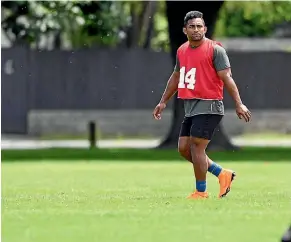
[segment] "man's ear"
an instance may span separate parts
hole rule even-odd
[[[183,27],[183,32],[186,36],[187,34],[186,29],[187,28]]]
[[[205,33],[204,33],[205,35],[207,31],[207,27],[205,25]]]

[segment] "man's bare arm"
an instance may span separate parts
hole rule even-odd
[[[179,72],[175,71],[174,71],[170,77],[168,81],[164,92],[159,103],[158,104],[155,108],[153,112],[153,116],[156,120],[160,120],[162,111],[166,108],[166,105],[167,103],[173,95],[177,92],[178,88],[179,78]]]
[[[174,71],[170,77],[168,81],[165,89],[160,101],[160,103],[162,103],[166,104],[170,99],[177,91],[178,90],[179,76],[180,76],[179,72],[175,71]]]
[[[227,90],[233,99],[234,99],[236,106],[242,104],[237,86],[232,78],[231,73],[231,67],[229,59],[225,49],[221,46],[219,45],[215,45],[214,50],[214,54],[213,63],[217,72],[217,73],[220,78],[225,84],[225,86]]]
[[[222,81],[223,81],[226,88],[228,92],[234,101],[236,106],[238,106],[242,104],[242,102],[237,86],[232,77],[231,70],[232,69],[228,68],[217,72],[218,75]]]
[[[234,101],[235,103],[236,108],[236,112],[238,116],[241,120],[243,117],[246,122],[249,122],[251,118],[251,113],[248,109],[242,102],[237,86],[232,77],[230,68],[227,68],[227,69],[219,71],[217,73],[221,80],[223,81],[228,92]]]
[[[180,66],[178,56],[177,54],[176,59],[176,64],[174,68],[174,70],[168,81],[165,89],[160,101],[155,108],[153,112],[153,116],[156,120],[160,120],[162,111],[166,108],[166,105],[167,103],[173,95],[177,92],[180,75]]]

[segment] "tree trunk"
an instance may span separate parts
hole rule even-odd
[[[147,12],[145,16],[144,23],[145,36],[145,40],[143,44],[143,48],[146,49],[150,48],[152,36],[153,31],[154,27],[154,15],[156,11],[157,7],[157,2],[155,1],[150,1],[147,7]]]
[[[187,40],[186,37],[182,31],[184,18],[187,12],[194,10],[202,12],[208,30],[206,34],[207,38],[211,38],[213,34],[218,13],[223,3],[222,1],[204,2],[201,1],[197,2],[188,1],[183,2],[173,1],[167,1],[167,13],[169,29],[169,34],[171,46],[171,55],[174,62],[176,61],[176,52],[179,46]],[[182,120],[184,116],[183,102],[177,98],[176,94],[173,106],[173,113],[172,124],[168,134],[164,140],[159,146],[159,148],[173,148],[177,147],[177,143]],[[213,138],[209,145],[208,149],[214,150],[229,149],[235,149],[226,135],[223,131],[220,124]]]
[[[143,25],[145,17],[149,3],[149,1],[145,1],[143,2],[132,2],[130,8],[132,23],[131,27],[128,29],[126,42],[127,48],[134,48],[138,46],[141,38],[142,28],[143,30]],[[141,8],[139,12],[137,8],[137,5],[141,5],[138,7]]]

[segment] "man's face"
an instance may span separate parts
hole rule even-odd
[[[189,19],[187,25],[183,28],[183,32],[186,34],[189,41],[199,41],[203,39],[205,35],[207,29],[205,25],[204,26],[204,21],[200,18],[196,18],[194,19]]]

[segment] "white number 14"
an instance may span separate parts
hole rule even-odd
[[[194,68],[190,69],[185,75],[185,67],[182,67],[180,70],[180,77],[179,81],[178,88],[184,88],[186,87],[188,89],[194,90],[196,80],[195,78],[196,72],[196,68]],[[187,85],[184,84],[186,83]]]

